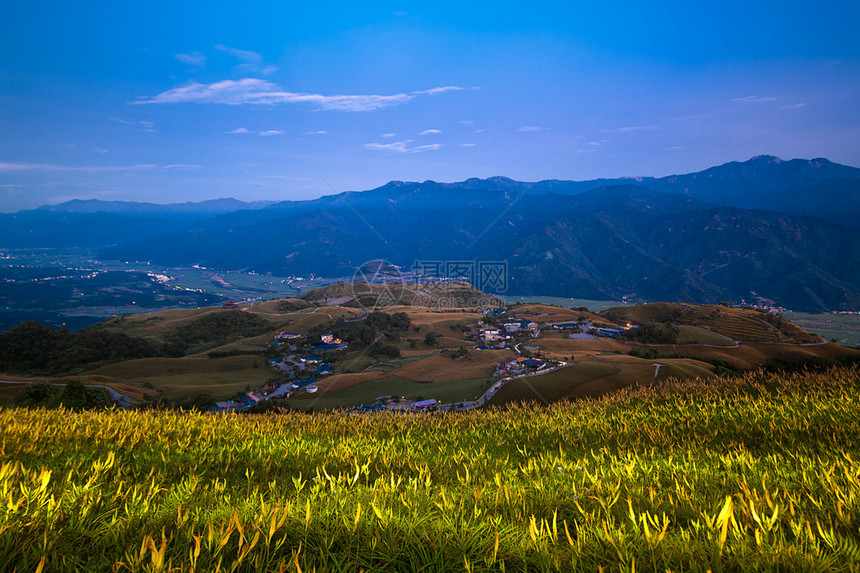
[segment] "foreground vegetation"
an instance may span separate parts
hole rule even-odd
[[[562,570],[612,568],[659,570],[857,570],[860,558],[860,369],[852,367],[811,374],[750,373],[739,378],[663,383],[647,390],[625,390],[600,400],[441,415],[368,416],[277,414],[238,417],[151,411],[93,411],[6,409],[0,412],[0,560],[8,570],[314,570]]]

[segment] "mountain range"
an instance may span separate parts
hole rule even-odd
[[[450,183],[393,181],[377,189],[331,195],[308,201],[288,201],[265,205],[222,200],[178,207],[111,203],[79,202],[0,216],[0,246],[83,246],[100,248],[102,257],[177,265],[198,264],[213,268],[295,275],[346,276],[367,260],[384,259],[409,270],[416,261],[507,261],[508,269],[507,292],[596,299],[689,300],[696,302],[747,301],[775,304],[802,311],[860,309],[860,170],[821,159],[784,161],[772,156],[759,156],[744,162],[732,162],[696,173],[659,178],[630,178],[571,181],[520,182],[501,177]]]

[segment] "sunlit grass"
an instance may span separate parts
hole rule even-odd
[[[601,400],[440,415],[304,415],[216,416],[165,412],[88,412],[0,410],[0,560],[9,571],[58,570],[205,571],[228,570],[587,570],[608,569],[667,570],[857,570],[860,558],[860,371],[855,368],[796,375],[749,374],[742,378],[668,383],[647,391],[627,390]]]

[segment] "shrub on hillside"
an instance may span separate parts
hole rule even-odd
[[[619,338],[632,341],[649,344],[675,344],[680,331],[677,326],[671,324],[661,323],[653,323],[643,325],[639,328],[626,331],[619,336]]]
[[[83,366],[132,359],[153,357],[161,354],[161,349],[152,341],[118,332],[93,327],[74,332],[55,330],[32,321],[26,321],[4,333],[0,333],[0,371],[11,373],[34,374],[61,374],[73,372]]]

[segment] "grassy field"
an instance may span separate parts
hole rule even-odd
[[[735,345],[734,340],[721,334],[698,327],[689,325],[678,325],[679,333],[677,340],[679,344],[701,344],[730,347]]]
[[[855,571],[860,567],[860,372],[856,368],[787,376],[752,373],[740,378],[662,383],[653,388],[623,391],[605,399],[439,415],[211,415],[153,412],[34,410],[0,410],[0,560],[7,571],[359,571],[576,571],[580,570]]]
[[[604,301],[584,299],[544,296],[526,296],[504,295],[500,297],[508,304],[513,304],[517,302],[530,303],[539,303],[551,305],[558,305],[569,308],[572,307],[586,307],[592,311],[597,311],[619,306],[625,304],[621,301]]]
[[[499,360],[515,356],[512,351],[470,351],[466,358],[454,360],[445,355],[436,354],[432,356],[394,370],[391,374],[402,377],[422,382],[437,381],[448,381],[478,378],[485,378],[491,376]]]
[[[438,381],[430,383],[420,383],[413,380],[396,376],[385,376],[360,383],[331,395],[318,397],[314,395],[300,394],[295,398],[289,400],[289,405],[294,408],[305,410],[312,407],[315,412],[328,409],[349,407],[361,404],[373,404],[377,397],[385,395],[402,396],[410,400],[427,399],[434,398],[438,401],[448,403],[472,400],[483,393],[490,385],[487,378]]]
[[[680,345],[660,347],[664,354],[671,354],[676,353],[682,356],[691,358],[702,357],[708,360],[717,360],[729,363],[736,369],[744,370],[753,369],[765,365],[769,359],[790,356],[803,357],[809,359],[821,358],[828,359],[860,358],[860,351],[848,349],[833,343],[805,346],[769,343],[747,343],[740,345],[736,348],[723,348],[696,346],[684,346]]]
[[[592,322],[610,322],[605,318],[591,312],[574,310],[546,304],[533,303],[529,303],[513,307],[505,316],[506,320],[509,315],[518,320],[533,320],[540,324],[576,321],[581,317]]]
[[[261,385],[274,376],[274,372],[266,367],[266,358],[259,356],[242,355],[216,359],[187,357],[183,358],[156,358],[127,361],[99,368],[88,373],[89,377],[95,375],[116,381],[120,380],[131,386],[143,386],[146,382],[163,391],[166,399],[175,400],[205,394],[221,399],[231,396],[249,386],[253,388]]]
[[[676,313],[671,322],[700,327],[740,342],[765,342],[810,343],[819,342],[819,338],[790,322],[769,314],[748,308],[736,308],[719,305],[695,305],[683,303],[649,303],[643,305],[619,307],[604,310],[601,315],[616,322],[628,321],[639,324],[662,321]]]
[[[536,401],[547,403],[565,399],[586,398],[595,398],[623,388],[648,386],[661,383],[671,378],[691,379],[696,378],[706,379],[714,376],[707,364],[690,361],[645,360],[629,356],[613,356],[577,363],[546,374],[516,379],[508,383],[499,390],[491,401],[491,405],[501,405],[523,401]],[[661,365],[659,371],[655,367],[656,363]]]
[[[20,383],[12,384],[4,383],[0,384],[0,404],[7,404],[12,403],[15,398],[18,394],[26,385],[26,383]]]
[[[828,340],[834,340],[839,344],[844,346],[860,348],[860,315],[820,314],[813,314],[793,312],[785,312],[786,318],[806,329],[811,331]]]

